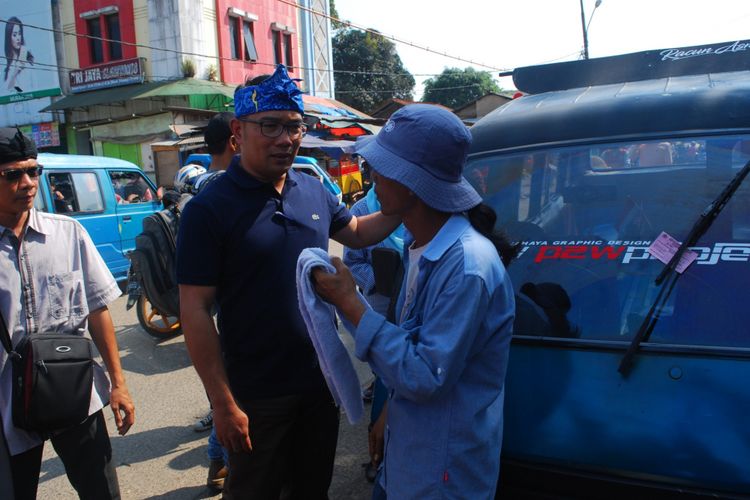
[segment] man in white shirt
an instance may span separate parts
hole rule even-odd
[[[96,364],[88,418],[78,425],[44,436],[14,427],[11,414],[11,367],[5,350],[0,351],[0,417],[5,445],[0,450],[4,456],[0,463],[9,462],[14,484],[0,483],[0,498],[10,498],[14,489],[16,499],[35,498],[41,462],[44,440],[48,437],[64,464],[69,479],[81,498],[102,499],[121,498],[102,408],[109,402],[120,434],[124,435],[134,423],[134,407],[124,379],[113,324],[107,305],[120,295],[120,290],[85,229],[75,220],[66,216],[41,212],[33,208],[42,168],[36,160],[37,154],[34,143],[17,129],[0,128],[0,309],[14,346],[27,334],[49,332],[82,335],[87,328],[106,365],[110,381]]]

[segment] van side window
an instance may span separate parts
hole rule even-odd
[[[76,172],[74,173],[52,173],[47,176],[55,213],[61,213],[65,214],[74,213],[99,212],[103,210],[104,206],[102,195],[95,173],[91,172]]]
[[[116,199],[118,204],[141,203],[151,202],[155,199],[153,191],[143,175],[137,172],[125,171],[110,171],[109,173]]]

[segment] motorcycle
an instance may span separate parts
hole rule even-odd
[[[131,265],[129,272],[126,291],[128,298],[126,305],[126,310],[130,310],[133,306],[137,306],[136,310],[138,321],[143,330],[150,335],[156,338],[164,339],[179,335],[182,333],[181,325],[178,317],[163,314],[156,309],[149,301],[142,289],[139,280]]]

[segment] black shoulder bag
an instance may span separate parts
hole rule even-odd
[[[46,434],[76,425],[84,421],[88,415],[92,387],[94,366],[92,341],[86,337],[69,334],[45,333],[26,335],[13,350],[10,334],[1,313],[0,316],[0,339],[9,356],[12,372],[12,418],[15,426],[30,431]]]

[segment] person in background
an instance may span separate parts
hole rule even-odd
[[[28,333],[52,332],[80,335],[88,329],[109,373],[109,381],[100,366],[96,364],[88,418],[76,426],[52,434],[49,439],[63,463],[70,482],[82,499],[119,499],[120,495],[111,446],[102,409],[109,402],[119,434],[124,435],[134,423],[134,407],[123,375],[113,323],[107,305],[120,295],[120,290],[91,239],[79,222],[67,216],[40,212],[33,207],[41,172],[34,143],[17,129],[0,128],[0,306],[14,345]],[[9,455],[15,499],[34,499],[36,495],[44,443],[43,436],[14,427],[11,414],[11,368],[6,352],[2,349],[0,356],[0,429],[6,445],[0,453]],[[0,484],[1,498],[10,498],[8,484]]]
[[[405,242],[405,276],[397,304],[397,323],[390,322],[360,301],[350,270],[339,259],[332,258],[336,273],[313,270],[317,292],[354,325],[355,355],[368,363],[389,390],[384,466],[372,498],[413,499],[438,498],[493,498],[500,466],[503,420],[504,384],[514,317],[514,291],[499,254],[505,244],[494,235],[495,214],[462,176],[471,140],[468,130],[452,112],[431,105],[411,104],[394,113],[378,135],[358,139],[354,149],[369,163],[383,215],[401,216],[410,236]]]
[[[313,246],[327,249],[330,237],[349,247],[369,246],[383,239],[397,227],[400,219],[376,214],[356,218],[316,179],[290,169],[306,130],[301,91],[280,64],[273,75],[254,78],[236,90],[232,130],[242,149],[225,172],[185,206],[177,243],[177,278],[180,288],[181,320],[188,351],[213,405],[214,426],[219,440],[229,453],[229,473],[222,492],[225,499],[251,498],[326,499],[333,471],[340,414],[326,385],[297,303],[296,264],[302,250]],[[218,311],[218,336],[212,313],[215,306]]]

